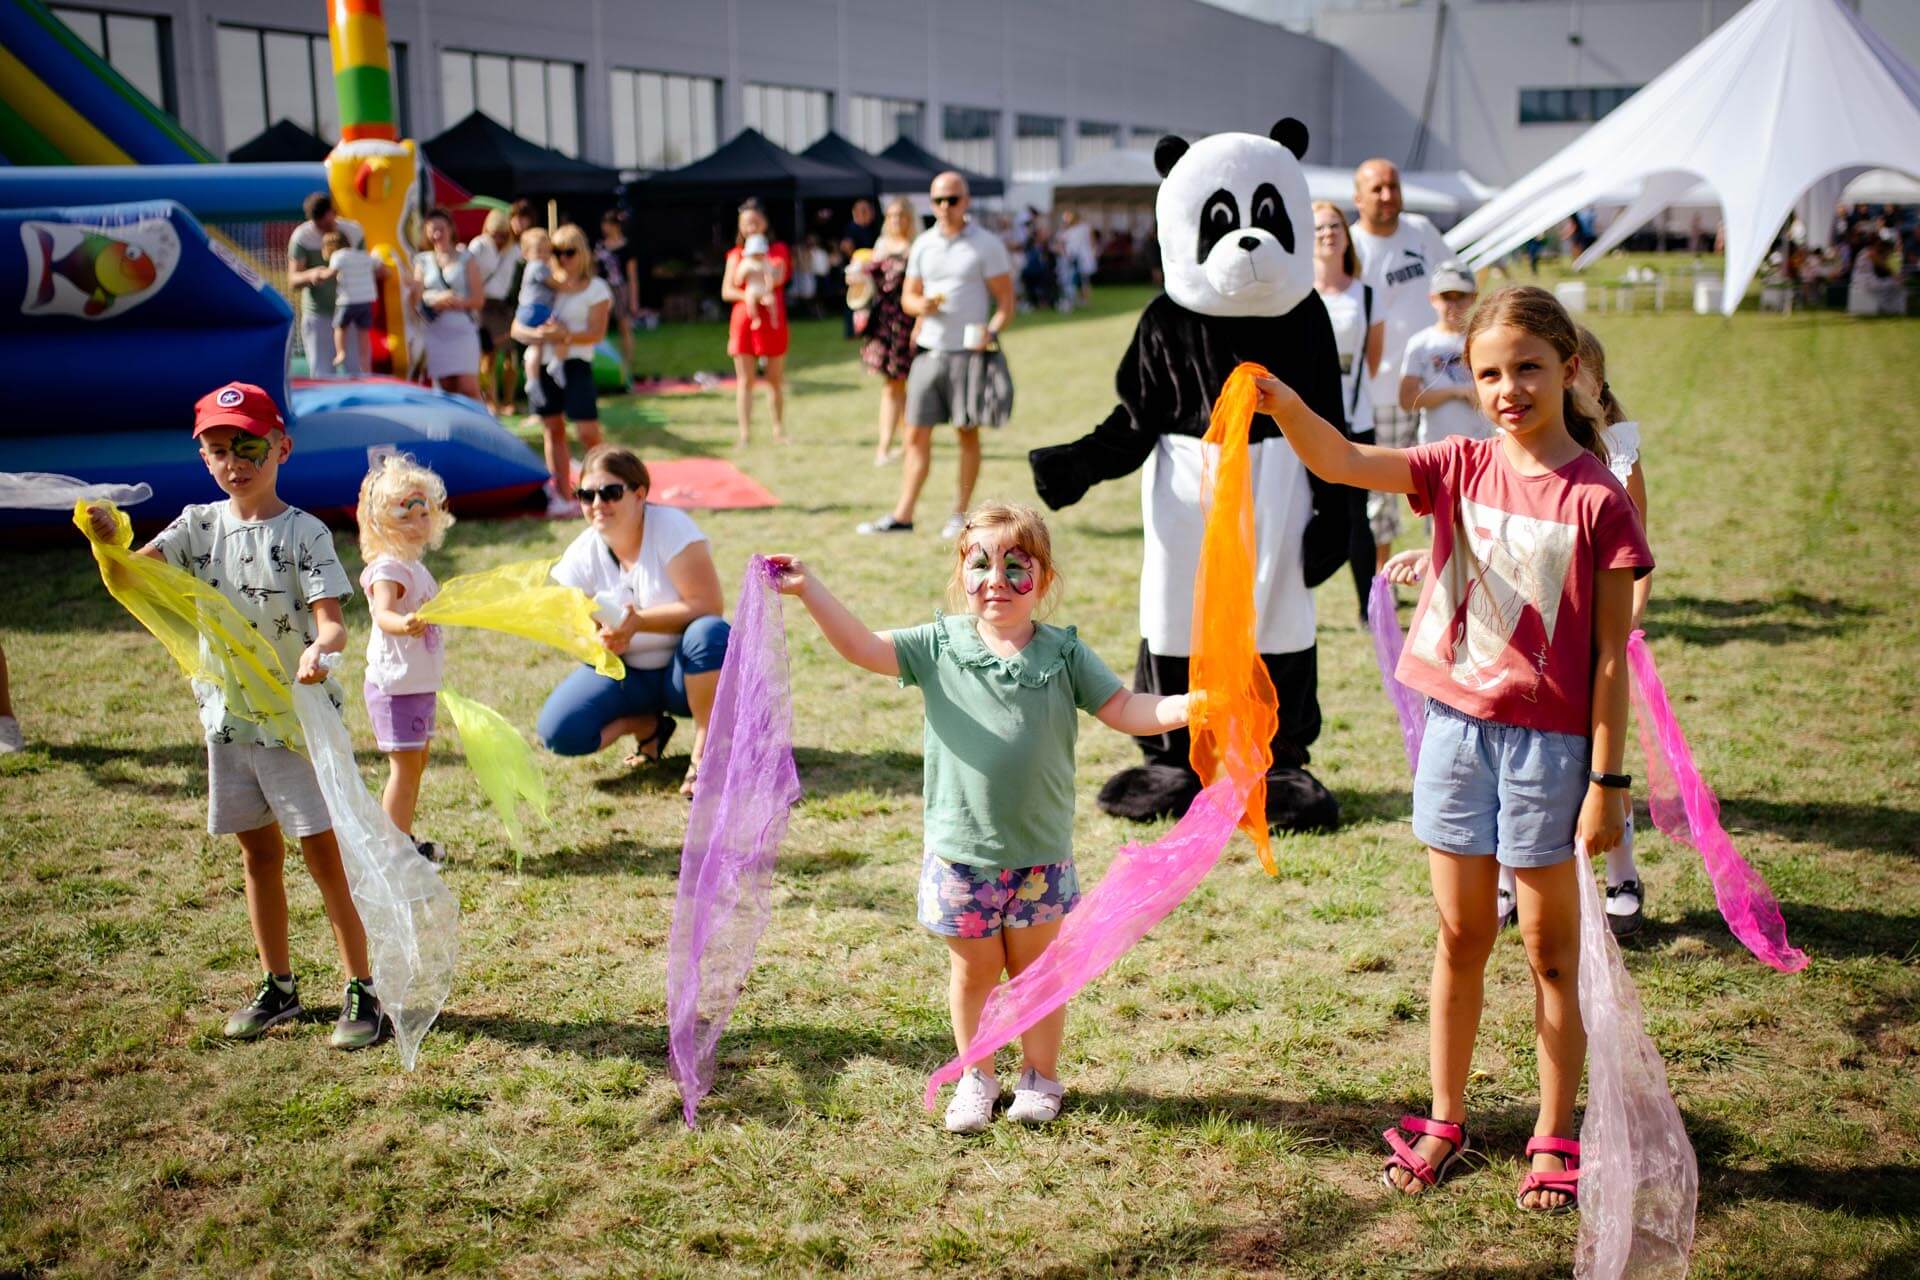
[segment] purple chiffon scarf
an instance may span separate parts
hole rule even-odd
[[[1403,743],[1411,774],[1416,774],[1424,728],[1425,709],[1423,696],[1397,680],[1396,673],[1403,646],[1403,634],[1399,625],[1392,585],[1383,573],[1372,578],[1368,607],[1368,620],[1383,688],[1398,717]]]
[[[699,1102],[713,1087],[718,1043],[749,974],[759,939],[770,918],[773,865],[793,806],[802,795],[791,746],[791,705],[786,636],[771,567],[765,557],[753,556],[748,563],[718,687],[685,836],[669,948],[667,983],[670,1069],[680,1088],[686,1125],[694,1127]]]

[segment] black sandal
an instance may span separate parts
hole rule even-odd
[[[671,716],[661,712],[656,718],[656,725],[651,734],[645,738],[636,738],[636,750],[626,758],[624,763],[631,768],[657,764],[664,756],[666,748],[677,727],[677,721]]]

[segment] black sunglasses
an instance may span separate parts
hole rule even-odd
[[[960,196],[950,196],[934,196],[930,198],[930,203],[936,207],[957,204],[964,198]]]
[[[600,488],[578,487],[575,491],[575,497],[584,506],[590,506],[596,499],[609,504],[616,503],[622,499],[628,491],[628,486],[623,483],[614,482]]]
[[[570,258],[578,255],[579,250],[575,248],[560,248],[554,250],[555,257]]]

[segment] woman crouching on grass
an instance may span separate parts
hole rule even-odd
[[[1059,585],[1046,524],[1031,508],[993,504],[977,508],[965,521],[949,585],[949,598],[967,611],[906,630],[872,632],[832,595],[809,567],[791,556],[772,556],[781,592],[799,597],[838,653],[857,666],[922,689],[926,716],[924,740],[925,851],[918,893],[919,923],[945,940],[950,956],[949,1000],[955,1043],[964,1056],[977,1030],[983,1006],[1003,974],[1018,976],[1045,950],[1080,897],[1071,849],[1077,709],[1130,736],[1161,733],[1187,723],[1187,698],[1133,694],[1074,631],[1034,620]],[[1058,1116],[1064,1091],[1057,1078],[1065,1008],[1038,1022],[1021,1038],[1023,1065],[1008,1115],[1014,1120],[1043,1125]],[[945,1112],[946,1129],[975,1133],[990,1125],[1001,1092],[991,1060],[964,1073]]]

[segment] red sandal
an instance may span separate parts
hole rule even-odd
[[[1527,1142],[1525,1151],[1529,1161],[1536,1154],[1543,1153],[1561,1156],[1567,1167],[1560,1171],[1528,1171],[1516,1195],[1516,1206],[1528,1212],[1560,1213],[1576,1209],[1578,1204],[1577,1181],[1580,1175],[1580,1145],[1579,1141],[1550,1136],[1536,1136]],[[1569,1197],[1565,1203],[1557,1206],[1530,1206],[1524,1203],[1525,1195],[1540,1190],[1559,1192]]]
[[[1381,1181],[1390,1189],[1405,1194],[1409,1192],[1394,1183],[1390,1175],[1393,1168],[1403,1169],[1430,1188],[1448,1176],[1470,1145],[1464,1125],[1408,1114],[1401,1117],[1397,1126],[1384,1131],[1382,1136],[1393,1152],[1382,1165]],[[1436,1168],[1416,1153],[1406,1134],[1435,1137],[1452,1144],[1452,1148]]]

